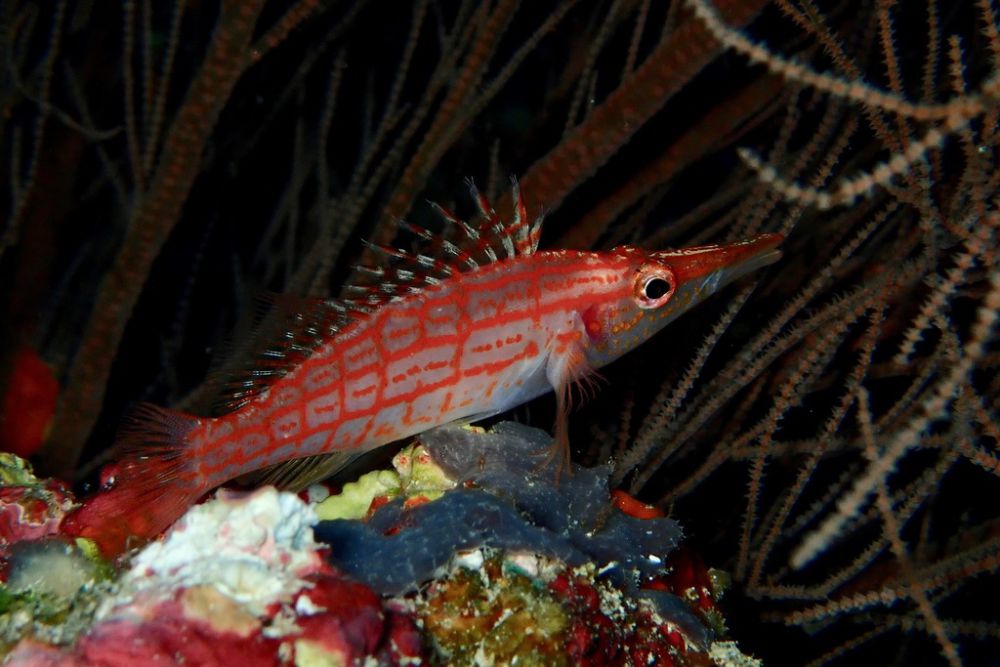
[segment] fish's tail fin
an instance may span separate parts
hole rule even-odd
[[[203,420],[186,414],[143,403],[127,419],[120,432],[117,448],[118,461],[114,467],[106,488],[64,519],[63,533],[93,540],[106,558],[119,555],[131,547],[152,539],[172,524],[209,489],[196,468],[197,456],[191,450],[190,435]]]

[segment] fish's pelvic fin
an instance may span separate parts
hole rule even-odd
[[[569,414],[573,410],[574,404],[590,397],[596,387],[596,382],[601,376],[589,365],[580,341],[562,342],[557,349],[550,352],[546,367],[546,376],[555,393],[557,404],[553,444],[546,463],[555,459],[557,476],[565,470],[567,474],[572,474],[568,428]]]

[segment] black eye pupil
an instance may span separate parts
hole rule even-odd
[[[669,282],[662,278],[653,278],[645,283],[644,290],[644,294],[647,299],[654,300],[661,298],[669,292],[671,287]]]

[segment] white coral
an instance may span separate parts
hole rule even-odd
[[[321,561],[311,528],[317,520],[314,510],[294,494],[278,492],[272,487],[266,487],[249,494],[220,491],[214,499],[190,509],[162,540],[150,544],[135,557],[128,572],[121,577],[122,594],[112,603],[101,610],[101,616],[130,602],[137,594],[161,591],[167,596],[171,590],[209,584],[258,615],[271,603],[287,600],[305,584],[299,577],[319,569]]]

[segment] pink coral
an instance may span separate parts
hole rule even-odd
[[[669,667],[698,663],[700,656],[689,654],[683,636],[645,608],[634,609],[630,616],[630,623],[616,623],[602,607],[600,592],[590,578],[565,572],[556,576],[548,587],[572,611],[571,624],[568,629],[565,650],[574,665],[596,667],[605,665],[654,664]]]
[[[259,617],[214,587],[202,585],[180,590],[166,600],[152,592],[140,594],[99,622],[70,649],[63,651],[25,640],[9,656],[5,665],[19,667],[120,667],[159,664],[189,664],[211,667],[238,664],[242,667],[262,667],[291,664],[308,655],[320,655],[336,664],[357,664],[369,656],[386,665],[411,664],[423,654],[419,632],[410,618],[393,610],[384,610],[378,596],[365,586],[345,580],[332,572],[311,575],[306,586],[296,595],[293,606],[274,605],[269,614]]]
[[[12,543],[27,540],[35,540],[58,534],[60,524],[65,514],[72,505],[70,495],[59,481],[48,480],[42,485],[20,485],[0,486],[0,557]]]
[[[360,661],[367,656],[377,656],[381,664],[404,664],[422,656],[422,644],[417,627],[409,617],[390,609],[383,609],[380,598],[369,587],[329,574],[325,574],[308,578],[312,586],[302,589],[297,596],[295,606],[299,613],[295,624],[302,632],[294,638],[297,652],[305,648],[340,657],[343,664]]]
[[[383,604],[382,599],[366,585],[351,581],[328,565],[312,536],[313,512],[293,494],[282,494],[269,487],[250,494],[223,493],[209,503],[196,507],[167,535],[131,558],[129,570],[119,577],[112,596],[103,601],[95,623],[70,646],[61,650],[29,639],[21,641],[4,664],[22,667],[76,666],[123,667],[127,665],[188,664],[210,667],[236,664],[249,667],[317,662],[321,664],[358,664],[372,658],[381,665],[412,664],[422,657],[422,642],[417,627],[405,612]],[[46,516],[43,507],[30,508]]]
[[[189,591],[182,591],[175,598],[144,609],[130,604],[129,613],[117,614],[98,624],[69,651],[62,652],[30,642],[22,642],[9,656],[6,664],[21,667],[34,667],[90,665],[96,667],[124,667],[133,665],[190,664],[210,667],[218,665],[239,664],[243,667],[262,667],[281,664],[277,656],[278,641],[264,637],[257,622],[233,626],[233,615],[240,612],[224,603],[216,604],[217,620],[207,620],[202,613],[192,610],[192,601],[188,597]]]

